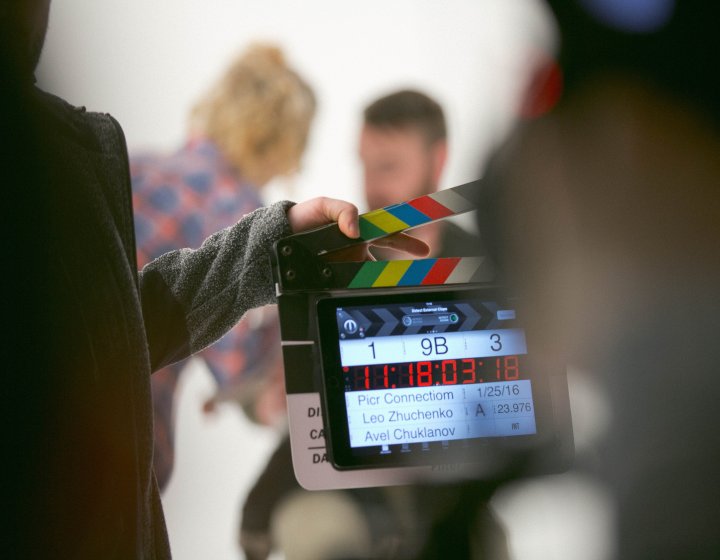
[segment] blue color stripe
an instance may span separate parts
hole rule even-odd
[[[421,285],[422,281],[438,259],[424,259],[414,261],[397,284],[399,286]]]
[[[393,215],[411,226],[417,226],[431,221],[431,218],[406,203],[402,203],[397,205],[385,208],[387,212]]]

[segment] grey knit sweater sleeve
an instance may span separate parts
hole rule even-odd
[[[291,233],[286,213],[292,202],[280,202],[268,207],[259,209],[247,215],[234,225],[211,236],[197,249],[183,249],[167,253],[147,264],[139,274],[139,284],[152,366],[154,370],[195,353],[218,339],[237,323],[246,311],[275,301],[275,293],[270,264],[270,252],[274,241]]]

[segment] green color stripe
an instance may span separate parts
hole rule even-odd
[[[369,240],[373,239],[387,235],[387,233],[361,216],[359,221],[360,229],[360,237],[365,240]]]
[[[383,261],[369,261],[364,263],[362,267],[355,276],[348,286],[350,288],[362,288],[371,287],[372,285],[382,272],[387,265],[387,262]]]

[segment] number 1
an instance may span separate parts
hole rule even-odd
[[[374,342],[368,345],[371,348],[372,352],[372,356],[374,360],[376,358]]]

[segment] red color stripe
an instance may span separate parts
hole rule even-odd
[[[452,272],[459,262],[461,258],[442,258],[437,260],[433,266],[422,281],[422,285],[426,285],[443,284]]]
[[[434,220],[446,217],[454,214],[454,212],[428,196],[424,196],[410,201],[407,203],[411,206]]]

